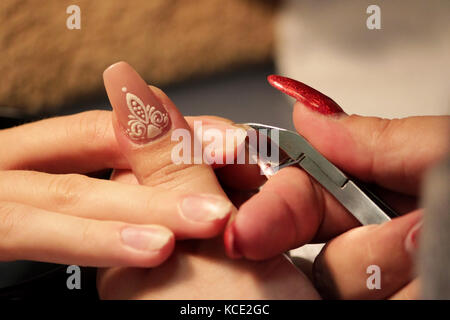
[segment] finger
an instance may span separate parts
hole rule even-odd
[[[237,190],[242,190],[247,191],[256,190],[264,184],[267,180],[266,176],[261,173],[261,170],[258,165],[254,164],[247,164],[230,164],[215,170],[217,176],[222,186]]]
[[[136,177],[132,171],[131,170],[123,169],[114,169],[112,173],[110,179],[110,180],[115,181],[122,183],[136,185],[140,184],[139,183]]]
[[[42,171],[52,173],[85,173],[92,172],[106,168],[129,168],[129,164],[119,150],[113,131],[110,111],[96,110],[72,115],[47,119],[0,131],[0,144],[6,157],[0,158],[0,169],[5,170],[24,169]],[[189,122],[193,126],[195,121],[205,121],[205,129],[212,128],[225,131],[227,129],[236,130],[236,126],[228,125],[231,121],[216,117],[190,117]],[[222,166],[227,162],[223,160],[218,166]],[[210,143],[206,140],[205,147]],[[223,155],[226,156],[226,148]],[[229,153],[234,152],[235,148]]]
[[[57,175],[27,171],[0,171],[0,201],[17,202],[48,210],[91,219],[120,221],[137,224],[156,224],[165,226],[174,232],[177,238],[207,238],[218,234],[223,228],[231,211],[231,203],[216,196],[191,192],[174,191],[97,179],[75,174]]]
[[[171,140],[171,133],[177,129],[183,142],[186,136],[186,142],[192,148],[192,136],[188,124],[172,103],[163,103],[147,86],[137,73],[126,62],[119,62],[108,68],[104,73],[105,87],[114,110],[113,122],[116,129],[116,137],[122,151],[128,160],[140,184],[156,185],[165,183],[169,184],[177,175],[183,175],[184,171],[195,171],[206,169],[206,166],[193,166],[193,155],[189,153],[185,163],[175,164],[172,160],[172,150],[178,144]],[[149,119],[151,113],[158,118],[153,121]],[[144,110],[147,105],[155,108],[151,110]],[[190,148],[186,152],[191,152]]]
[[[219,130],[223,137],[214,149],[219,151],[222,157],[211,158],[211,166],[215,169],[223,167],[229,164],[235,163],[237,155],[244,149],[246,133],[244,128],[228,119],[216,116],[205,116],[185,116],[185,119],[192,131],[193,130],[201,126],[201,131],[196,132],[197,139],[202,142],[202,147],[204,151],[208,146],[212,146],[212,142],[217,142],[209,138],[208,134],[208,130]],[[158,98],[165,104],[173,103],[167,95],[160,89],[154,86],[150,86]]]
[[[329,117],[318,114],[297,102],[294,108],[294,123],[299,133],[309,140],[326,158],[345,171],[363,180],[371,182],[390,189],[413,195],[418,193],[425,171],[445,154],[448,143],[447,139],[449,122],[450,117],[414,117],[390,120],[371,117],[352,116],[342,115],[338,117]]]
[[[281,170],[267,181],[260,193],[249,199],[239,208],[239,212],[232,224],[227,227],[227,235],[234,240],[229,253],[233,257],[243,256],[253,259],[265,259],[286,251],[303,245],[312,241],[323,242],[339,234],[359,225],[358,221],[327,191],[320,186],[313,178],[297,167],[289,167]],[[402,213],[410,212],[415,206],[415,201],[408,196],[390,191],[378,192],[397,212]],[[238,251],[233,254],[234,248]]]
[[[246,134],[244,129],[230,120],[222,117],[205,115],[203,116],[186,116],[184,117],[191,131],[198,130],[196,133],[196,142],[201,142],[202,147],[202,151],[204,151],[208,148],[214,147],[214,151],[218,151],[221,156],[208,158],[209,161],[212,168],[216,169],[231,166],[236,162],[237,155],[242,151],[244,147]],[[174,105],[171,99],[159,88],[149,85],[150,88],[160,102],[164,105]],[[224,138],[219,141],[212,141],[208,137],[208,130],[218,130]],[[255,169],[256,165],[252,165],[252,173]],[[254,178],[253,174],[250,174],[250,178]]]
[[[234,220],[227,228],[226,233],[230,249],[227,253],[232,257],[244,256],[251,259],[265,259],[310,242],[314,239],[317,240],[326,239],[358,225],[357,220],[351,215],[327,192],[322,188],[302,170],[296,167],[289,167],[281,170],[267,181],[258,194],[254,196],[241,206]]]
[[[224,189],[228,197],[233,205],[238,208],[246,201],[253,196],[259,191],[257,190],[242,190]],[[129,170],[114,170],[111,177],[111,180],[117,181],[121,183],[132,184],[139,184],[134,174]]]
[[[428,117],[414,117],[391,120],[372,117],[347,116],[333,100],[314,89],[298,81],[278,76],[271,76],[267,79],[273,86],[299,100],[294,106],[293,119],[298,132],[311,142],[320,152],[332,162],[345,171],[361,179],[373,182],[381,186],[411,194],[417,194],[424,173],[429,167],[446,153],[449,145],[448,141],[450,125],[450,116]]]
[[[246,163],[238,163],[238,156],[242,152],[248,152],[245,148],[245,133],[239,130],[243,129],[231,121],[231,120],[214,116],[200,116],[196,117],[184,117],[192,129],[196,121],[201,121],[205,124],[202,129],[215,128],[220,128],[222,133],[228,130],[228,137],[225,132],[225,138],[223,142],[223,160],[219,163],[212,163],[212,167],[216,169],[215,172],[222,186],[238,190],[255,190],[265,183],[266,177],[262,174],[258,165]],[[155,92],[162,101],[170,101],[168,97],[159,89],[155,88]],[[208,146],[208,141],[202,140],[204,149]],[[233,133],[234,137],[230,139]]]
[[[330,241],[315,260],[313,271],[316,285],[324,296],[333,298],[348,299],[379,299],[391,297],[413,279],[413,256],[417,250],[422,212],[419,210],[380,225],[365,226],[350,230]]]
[[[113,122],[119,146],[130,164],[134,173],[141,184],[160,187],[173,190],[186,190],[219,195],[225,200],[225,195],[213,173],[211,167],[205,164],[196,164],[194,160],[194,151],[193,136],[186,121],[169,99],[161,101],[155,93],[146,84],[133,68],[124,62],[119,62],[108,68],[104,73],[105,87],[114,110]]]
[[[388,298],[391,300],[416,300],[421,298],[420,295],[420,283],[419,278],[416,278],[390,297]]]
[[[259,192],[254,190],[253,191],[249,190],[233,190],[227,189],[225,190],[226,192],[228,197],[235,207],[237,208],[241,207],[243,203],[244,203],[253,196]]]
[[[0,144],[2,148],[2,154],[7,155],[0,157],[0,169],[4,170],[17,169],[25,169],[41,171],[52,173],[67,173],[74,172],[83,173],[92,172],[106,168],[129,168],[129,165],[121,153],[116,142],[111,122],[111,112],[98,110],[85,112],[68,116],[47,119],[0,131]]]
[[[228,119],[216,116],[186,116],[184,117],[191,131],[198,128],[198,132],[196,133],[197,141],[201,143],[203,151],[209,147],[219,152],[221,156],[209,158],[211,167],[214,168],[220,168],[235,161],[238,153],[243,149],[246,135],[245,130],[240,126]],[[160,89],[154,86],[149,85],[151,90],[157,98],[164,105],[174,104],[169,97]],[[209,138],[208,134],[208,130],[218,130],[224,138],[217,142]]]
[[[155,225],[136,225],[107,221],[99,221],[64,215],[20,204],[9,202],[0,202],[0,214],[2,218],[0,224],[0,260],[4,261],[21,260],[32,260],[56,263],[99,267],[116,266],[152,267],[161,264],[170,255],[174,247],[174,236],[167,228]]]

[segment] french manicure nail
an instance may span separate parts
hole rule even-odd
[[[302,103],[307,107],[315,111],[325,115],[331,115],[345,112],[337,103],[327,96],[303,83],[286,77],[275,75],[271,75],[267,77],[268,82],[275,88],[284,93],[294,98],[298,101]]]
[[[419,249],[419,239],[422,226],[422,221],[420,221],[414,225],[410,230],[407,235],[405,239],[405,247],[406,251],[412,254],[416,254],[418,247]]]
[[[161,228],[155,227],[126,227],[121,232],[121,236],[123,244],[134,249],[142,251],[157,251],[161,249],[169,242],[172,237],[172,234],[165,230]]]
[[[206,194],[202,195],[191,195],[184,197],[179,206],[180,212],[182,216],[189,220],[199,222],[209,222],[223,219],[228,216],[231,212],[232,206],[231,202],[222,197],[211,195]]]
[[[124,132],[133,142],[143,144],[147,143],[158,138],[170,130],[171,124],[168,112],[146,83],[132,67],[125,62],[119,62],[109,67],[104,71],[103,75],[105,87],[110,101],[120,125]]]

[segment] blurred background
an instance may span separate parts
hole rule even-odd
[[[125,59],[150,83],[164,89],[186,115],[217,114],[238,121],[257,121],[291,128],[290,101],[269,86],[264,78],[272,72],[295,78],[316,88],[333,98],[349,113],[390,117],[449,113],[450,27],[450,2],[445,0],[338,1],[288,0],[284,1],[266,0],[148,0],[124,1],[2,0],[0,4],[0,115],[42,117],[76,112],[93,108],[110,108],[102,83],[102,72],[109,64]],[[367,7],[375,3],[381,8],[381,30],[370,30],[366,27]],[[80,7],[81,29],[67,29],[66,22],[71,15],[65,12],[71,4]]]
[[[131,1],[111,0],[0,0],[0,117],[28,120],[95,109],[111,109],[102,82],[102,71],[111,64],[121,60],[129,62],[149,83],[161,87],[170,96],[184,115],[212,114],[226,117],[238,122],[258,122],[291,128],[291,100],[269,86],[266,81],[267,74],[276,73],[300,80],[332,97],[346,112],[392,118],[416,115],[450,114],[449,86],[450,81],[450,0],[360,0],[356,1],[344,0],[140,0]],[[0,264],[1,273],[9,275],[0,280],[0,286],[5,286],[23,279],[24,265]],[[379,5],[381,12],[381,30],[369,30],[365,24],[369,15],[366,11],[370,4]],[[71,4],[80,7],[81,29],[68,29],[66,23],[72,13],[65,12]],[[309,258],[317,252],[318,246],[307,246],[297,255]]]

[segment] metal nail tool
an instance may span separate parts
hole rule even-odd
[[[390,220],[398,215],[397,213],[359,182],[349,177],[328,160],[321,154],[302,136],[295,132],[284,129],[261,124],[251,123],[246,123],[245,126],[254,129],[260,134],[265,134],[269,140],[272,135],[272,131],[276,129],[278,136],[278,147],[286,156],[280,159],[278,163],[270,163],[269,166],[276,169],[280,169],[287,166],[298,165],[311,176],[340,202],[362,225],[375,224],[380,224]]]

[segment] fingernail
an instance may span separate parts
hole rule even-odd
[[[284,93],[296,99],[310,109],[325,115],[331,115],[345,112],[337,103],[327,96],[303,83],[286,77],[275,75],[271,75],[267,77],[268,82],[275,88]]]
[[[227,255],[231,258],[236,259],[241,258],[244,256],[243,255],[237,244],[236,234],[235,227],[235,222],[233,221],[226,229],[224,235],[224,240],[225,248]]]
[[[226,163],[227,159],[234,159],[235,154],[240,152],[244,146],[247,133],[245,129],[228,122],[216,120],[211,120],[207,119],[202,121],[202,126],[200,131],[195,131],[196,138],[209,148],[213,147],[213,150],[204,149],[209,152],[205,152],[206,159],[208,164],[216,163],[221,164]],[[219,141],[216,140],[219,136]]]
[[[222,122],[216,121],[212,122],[208,120],[209,121],[201,121],[201,131],[195,131],[196,136],[200,141],[209,142],[204,140],[210,140],[211,136],[215,136],[214,131],[219,131],[223,139],[224,144],[226,142],[226,138],[227,132],[229,135],[237,133],[235,134],[238,139],[238,144],[243,142],[239,140],[245,141],[246,131],[242,128],[226,122]]]
[[[168,112],[146,83],[132,67],[127,62],[118,62],[107,68],[103,73],[104,83],[110,102],[121,127],[127,137],[136,143],[145,144],[160,137],[170,130],[171,124]]]
[[[232,203],[224,198],[218,196],[210,195],[204,194],[206,195],[190,195],[185,197],[181,202],[179,207],[181,215],[187,219],[192,221],[201,222],[209,222],[217,220],[221,220],[228,216],[231,212],[232,208]]]
[[[418,247],[419,249],[419,241],[422,224],[422,220],[417,223],[413,225],[413,226],[408,233],[405,239],[405,247],[406,251],[412,254],[416,254]]]
[[[137,250],[144,251],[157,251],[161,249],[169,242],[172,237],[171,233],[164,229],[156,227],[140,227],[142,228],[134,227],[126,227],[121,232],[122,242],[127,246]]]

